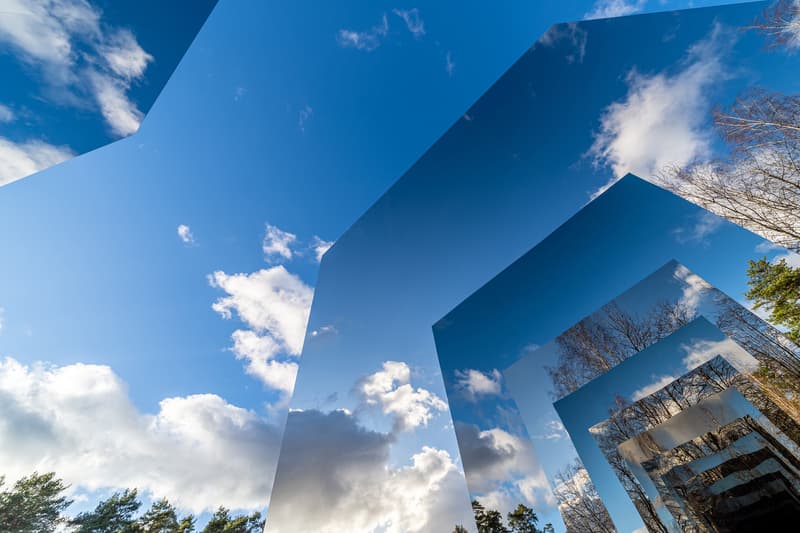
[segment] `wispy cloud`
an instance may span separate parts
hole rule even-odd
[[[588,41],[588,33],[577,23],[556,24],[546,31],[536,44],[549,47],[562,46],[565,42],[567,45],[567,51],[565,58],[568,63],[582,63],[585,57]]]
[[[74,153],[68,146],[56,146],[37,140],[33,140],[17,143],[4,137],[0,137],[0,186],[7,184],[74,157]]]
[[[425,35],[424,23],[419,14],[419,11],[416,7],[408,10],[393,9],[394,14],[403,19],[408,29],[413,35],[416,38],[420,38]]]
[[[584,17],[586,19],[611,18],[629,15],[641,12],[645,6],[648,0],[597,0],[594,5],[591,11],[587,13]]]
[[[307,121],[311,118],[313,114],[313,110],[310,105],[306,105],[299,111],[298,122],[298,128],[301,132],[305,132],[305,126]]]
[[[317,262],[321,262],[322,258],[333,245],[336,241],[326,241],[317,236],[313,236],[311,244],[311,247],[313,251]]]
[[[690,224],[674,229],[673,234],[677,242],[681,244],[693,243],[700,244],[707,244],[707,237],[716,232],[724,223],[724,219],[710,212],[704,210],[694,216]]]
[[[177,228],[177,233],[181,241],[186,244],[194,244],[195,240],[194,236],[189,226],[184,224],[180,224]]]
[[[15,121],[16,115],[11,108],[5,105],[0,104],[0,123],[9,123]]]
[[[450,51],[447,51],[445,55],[445,69],[448,75],[448,76],[452,76],[455,70],[456,65],[452,59],[452,55]]]
[[[337,42],[343,47],[353,48],[364,51],[371,51],[378,48],[388,33],[389,27],[387,15],[384,13],[379,24],[366,31],[356,31],[348,29],[340,29],[337,35]]]

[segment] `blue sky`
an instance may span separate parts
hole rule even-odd
[[[28,451],[17,475],[47,454],[86,498],[79,506],[92,506],[96,495],[129,484],[177,499],[184,508],[198,512],[218,502],[240,509],[264,509],[270,492],[294,364],[306,360],[292,407],[343,418],[377,447],[375,466],[386,463],[407,492],[441,507],[402,511],[388,503],[375,514],[390,517],[390,524],[365,515],[363,530],[424,529],[433,515],[450,524],[468,515],[455,442],[429,327],[437,319],[580,208],[613,174],[612,167],[627,158],[645,169],[649,160],[617,148],[603,154],[598,169],[585,157],[602,125],[603,110],[629,92],[625,76],[634,66],[646,76],[665,71],[668,80],[684,69],[688,45],[708,35],[712,11],[681,22],[677,35],[652,55],[633,45],[675,29],[670,15],[650,21],[661,33],[632,19],[587,24],[588,42],[580,32],[553,34],[473,107],[469,108],[554,21],[581,19],[598,7],[592,2],[534,2],[490,8],[479,2],[417,7],[364,1],[333,5],[304,2],[278,4],[220,1],[134,136],[0,188],[0,249],[1,356],[14,358],[4,368],[5,385],[20,412],[37,412],[46,431],[25,433],[6,452],[11,458],[23,443]],[[79,153],[109,132],[109,121],[96,109],[79,111],[93,126],[66,129],[75,107],[44,108],[41,100],[22,99],[24,85],[44,82],[20,74],[26,61],[4,37],[0,67],[21,82],[0,89],[0,101],[16,118],[0,123],[0,136],[21,143],[30,135]],[[67,469],[77,462],[66,422],[89,425],[110,421],[142,451],[131,470],[113,459],[83,475]],[[163,78],[175,44],[158,29],[160,18],[110,3],[100,5],[107,27],[127,27],[151,60],[144,74]],[[732,59],[744,65],[721,98],[750,82],[765,82],[784,90],[797,90],[793,56],[762,53],[755,36],[746,36]],[[611,2],[609,14],[686,7],[685,2]],[[131,96],[145,111],[158,81],[130,85]],[[80,449],[88,456],[112,445],[99,434]],[[313,287],[317,288],[306,347],[298,358]],[[61,405],[96,406],[95,416],[50,410]],[[337,240],[319,275],[316,248]],[[408,173],[341,239],[350,225],[408,169]],[[417,417],[398,416],[401,396],[416,408]],[[436,484],[412,483],[414,473],[427,468]],[[725,11],[733,21],[751,17],[759,8]],[[168,467],[167,481],[146,476],[147,468]],[[228,475],[217,491],[188,491]],[[42,116],[31,124],[17,120],[24,108]],[[193,469],[174,458],[199,458],[205,468]],[[585,91],[585,79],[599,80],[596,89]],[[680,122],[692,133],[703,125]],[[64,383],[92,383],[74,390]]]

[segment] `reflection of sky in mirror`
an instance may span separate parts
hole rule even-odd
[[[666,81],[669,87],[690,83],[703,98],[685,114],[689,124],[673,114],[662,124],[683,125],[667,132],[682,137],[684,127],[709,150],[719,148],[703,122],[712,103],[730,103],[742,89],[759,82],[787,92],[799,86],[783,53],[766,53],[762,36],[733,29],[750,23],[764,3],[562,26],[525,54],[327,253],[318,283],[308,330],[333,327],[337,334],[307,339],[291,407],[307,411],[347,408],[364,426],[388,433],[397,423],[391,406],[375,397],[365,403],[362,380],[377,373],[387,379],[386,361],[406,361],[411,379],[396,380],[388,391],[422,389],[441,398],[445,397],[428,328],[458,302],[555,229],[609,180],[612,161],[599,160],[596,168],[590,153],[603,114],[612,102],[623,100],[647,79]],[[438,348],[459,358],[459,365],[442,368],[444,380],[453,380],[453,372],[477,369],[489,375],[515,361],[526,345],[540,344],[677,255],[693,270],[735,295],[743,292],[744,264],[762,240],[717,221],[648,185],[630,180],[582,216],[583,222],[563,229],[560,241],[541,246],[543,261],[534,273],[507,280],[494,297],[483,291],[468,306],[446,317],[436,328]],[[434,408],[433,416],[413,431],[398,432],[389,452],[394,469],[408,464],[408,457],[427,445],[454,451],[452,429]],[[293,473],[289,459],[280,459],[271,509],[278,528],[292,526],[293,493],[320,484],[326,474]],[[635,158],[621,162],[641,170],[687,154],[663,153],[674,144],[668,134]],[[533,505],[545,520],[556,520],[540,483],[530,483]],[[522,338],[513,331],[535,317],[542,317],[535,333]],[[288,427],[304,425],[311,414],[289,416]],[[514,314],[488,318],[485,313],[500,308]],[[521,500],[521,488],[509,497]],[[733,75],[716,77],[721,68]],[[543,291],[527,291],[535,284]],[[627,75],[634,69],[642,78]]]
[[[217,1],[205,0],[179,5],[153,1],[98,1],[58,0],[46,3],[9,0],[0,5],[0,71],[3,82],[0,86],[0,186],[72,157],[134,133]]]
[[[525,358],[504,374],[516,378],[518,399],[543,408],[530,413],[526,425],[540,463],[549,467],[560,466],[575,455],[563,437],[549,430],[558,419],[553,409],[549,381],[541,366],[556,357],[556,347],[551,339],[643,278],[641,284],[618,297],[618,303],[635,314],[662,300],[685,299],[703,313],[709,306],[697,293],[699,287],[689,272],[680,269],[670,260],[676,256],[693,271],[734,295],[744,292],[746,260],[759,256],[755,249],[762,239],[732,224],[722,223],[701,242],[683,242],[676,238],[676,229],[688,226],[702,214],[699,208],[632,176],[616,184],[444,318],[433,328],[451,409],[455,423],[476,424],[483,430],[499,428],[519,435],[519,417],[509,397],[482,396],[478,405],[459,396],[459,377],[468,368],[490,375],[495,369],[503,370],[521,358]],[[520,364],[533,364],[536,370],[522,371]],[[645,280],[659,265],[666,265]],[[556,513],[550,508],[548,518]]]
[[[628,359],[571,394],[553,404],[571,438],[573,444],[613,518],[621,530],[634,529],[644,524],[629,525],[635,518],[636,511],[588,429],[607,418],[614,409],[615,397],[620,396],[630,401],[635,401],[650,394],[699,365],[718,355],[725,357],[738,370],[753,369],[758,362],[703,317],[696,319],[666,338]],[[524,366],[534,358],[515,364],[514,375],[530,375],[542,372],[536,367]],[[515,394],[524,420],[528,410],[540,411],[538,406]],[[519,388],[519,379],[509,385],[515,393]]]

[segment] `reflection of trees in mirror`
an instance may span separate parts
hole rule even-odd
[[[66,531],[74,533],[191,533],[195,531],[195,518],[191,515],[179,517],[176,508],[165,499],[155,500],[147,511],[136,517],[141,507],[136,489],[125,489],[100,502],[93,511],[81,513],[72,519],[63,513],[73,502],[64,494],[68,487],[51,472],[44,474],[35,473],[19,480],[9,489],[3,489],[3,478],[0,476],[0,531],[20,533],[52,533]],[[231,516],[230,511],[220,506],[200,533],[259,533],[264,529],[265,521],[259,512],[240,516]]]
[[[652,501],[631,468],[630,460],[621,449],[624,443],[636,442],[637,449],[655,459],[667,457],[669,465],[674,466],[703,458],[725,450],[730,445],[721,438],[728,434],[731,424],[717,419],[715,413],[702,406],[704,400],[734,387],[756,409],[765,416],[768,422],[762,421],[757,428],[750,422],[748,432],[756,431],[774,450],[785,450],[779,455],[789,457],[791,462],[800,465],[796,458],[800,438],[800,426],[765,394],[758,382],[739,372],[722,357],[717,356],[654,393],[631,404],[623,402],[611,410],[610,417],[590,430],[600,449],[644,519],[650,531],[663,531],[655,521],[662,522],[654,506],[647,507],[645,501]],[[667,422],[675,423],[677,414],[701,408],[703,418],[716,428],[669,450],[665,449],[648,434],[651,429],[664,426]],[[703,529],[706,519],[695,511],[699,502],[676,496],[673,489],[659,484],[660,474],[650,476],[661,493],[661,502],[676,520],[679,527],[685,530],[716,531],[713,527]],[[713,483],[712,474],[722,475],[722,471],[716,472],[712,469],[705,473],[703,484],[693,487],[700,493]],[[666,466],[663,473],[671,471]]]
[[[542,529],[538,528],[538,517],[534,511],[523,504],[519,504],[515,509],[507,514],[507,526],[504,522],[502,515],[499,511],[485,508],[478,500],[472,500],[472,507],[475,518],[478,533],[554,533],[554,527],[549,523],[544,525]],[[457,525],[452,533],[466,533],[467,529],[462,525]]]
[[[795,343],[800,342],[800,268],[792,268],[782,257],[779,261],[770,262],[763,258],[758,261],[751,261],[748,270],[748,284],[750,288],[746,295],[749,300],[753,301],[755,309],[762,308],[770,312],[770,320],[777,325],[784,326],[787,330],[784,334]]]
[[[695,311],[680,302],[660,302],[642,316],[635,316],[620,308],[614,301],[602,307],[600,312],[585,318],[559,336],[556,340],[558,347],[558,364],[554,367],[546,367],[552,381],[554,399],[560,399],[613,368],[618,364],[690,322],[695,316]]]
[[[555,475],[554,483],[555,487],[553,492],[568,533],[616,533],[617,531],[601,498],[582,463],[577,459]]]

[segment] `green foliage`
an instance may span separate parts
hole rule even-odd
[[[458,525],[454,527],[453,533],[468,533],[468,530],[462,525]]]
[[[228,509],[221,506],[214,514],[206,526],[201,533],[261,533],[265,525],[265,521],[259,512],[255,512],[248,516],[231,517]]]
[[[531,509],[522,504],[519,504],[516,509],[508,514],[508,525],[513,533],[540,533],[536,526],[538,522],[538,518],[535,512]]]
[[[141,505],[137,498],[137,489],[128,489],[115,493],[108,499],[100,502],[92,512],[83,512],[70,521],[70,525],[75,526],[74,533],[140,533],[142,530],[134,517]]]
[[[487,510],[477,500],[473,500],[472,503],[473,512],[475,516],[476,524],[479,533],[510,533],[508,528],[503,523],[502,515],[499,511],[493,510]]]
[[[73,502],[62,494],[66,487],[61,480],[56,478],[54,473],[39,474],[35,472],[33,474],[17,481],[11,490],[1,490],[4,484],[4,477],[0,476],[0,531],[4,532],[11,531],[18,533],[51,533],[65,521],[60,514]]]
[[[750,289],[746,294],[747,298],[753,301],[755,309],[764,308],[770,312],[770,320],[774,323],[784,326],[788,329],[786,336],[796,343],[800,343],[800,268],[794,268],[788,265],[784,258],[771,264],[765,257],[757,261],[750,261],[747,272]]]
[[[138,521],[140,529],[144,533],[189,533],[194,531],[195,518],[191,515],[179,520],[175,507],[164,498],[153,503],[151,507]]]

